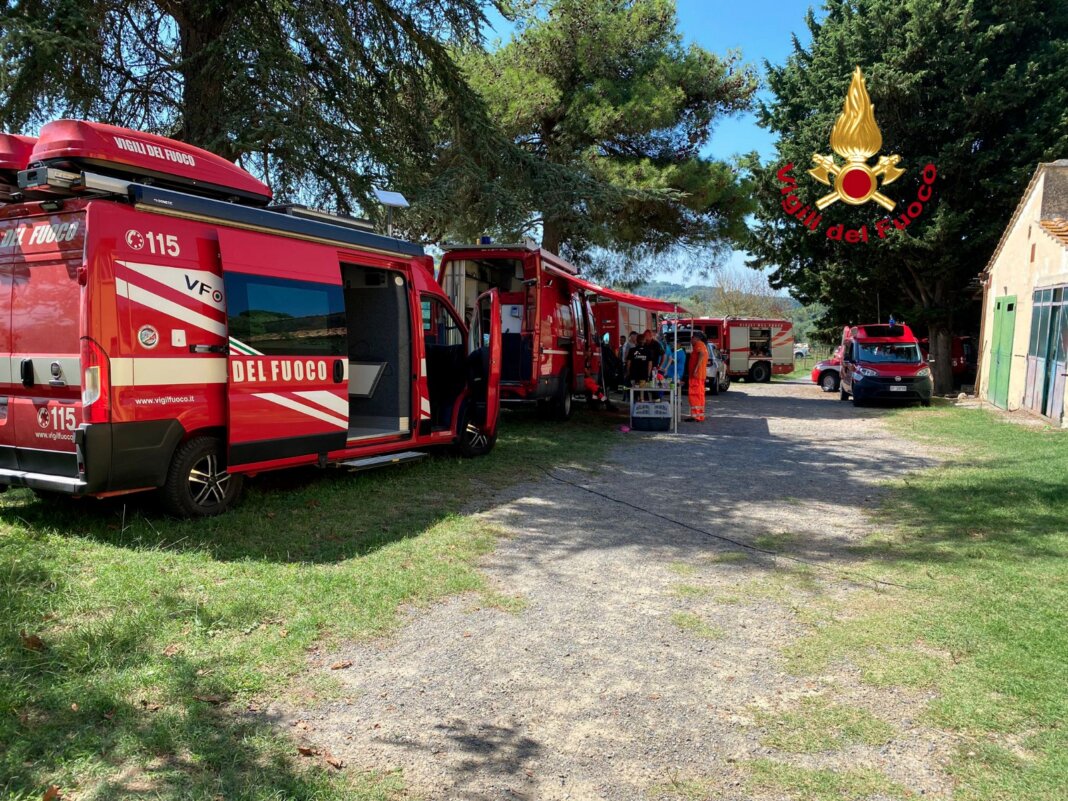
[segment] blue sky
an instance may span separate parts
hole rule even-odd
[[[724,54],[729,50],[740,50],[744,61],[754,64],[762,77],[764,59],[774,64],[782,64],[792,51],[792,35],[796,34],[804,45],[810,40],[804,20],[807,9],[820,4],[811,0],[736,0],[677,0],[679,27],[687,43],[695,43],[716,54]],[[766,160],[774,156],[774,141],[772,135],[757,125],[755,114],[745,114],[719,121],[705,153],[711,157],[727,159],[734,155],[755,150]],[[704,277],[681,272],[663,274],[662,279],[689,284],[707,282]],[[513,28],[498,16],[490,15],[497,37],[491,32],[488,38],[507,39]],[[745,254],[733,253],[727,266],[741,267]]]

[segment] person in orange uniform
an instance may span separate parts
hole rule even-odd
[[[690,415],[684,419],[688,422],[705,422],[705,380],[709,355],[705,336],[702,332],[694,331],[692,337],[692,347],[690,356],[687,361],[688,373],[688,398],[690,406]]]

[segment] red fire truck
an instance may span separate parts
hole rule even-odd
[[[5,386],[0,418],[0,487],[27,486],[41,493],[102,496],[159,488],[170,511],[185,516],[216,515],[235,503],[244,476],[296,465],[337,465],[357,469],[421,458],[427,447],[452,443],[468,456],[486,452],[494,445],[500,368],[499,302],[492,291],[477,299],[470,332],[433,278],[431,260],[417,245],[375,234],[351,220],[297,207],[272,207],[270,189],[236,166],[205,151],[159,137],[99,124],[64,120],[45,125],[19,177],[19,186],[48,200],[16,200],[0,209],[0,380]]]
[[[728,374],[734,378],[743,378],[755,382],[768,382],[773,374],[787,374],[794,371],[792,322],[785,320],[738,317],[718,318],[681,318],[663,323],[662,330],[667,334],[675,324],[682,328],[692,328],[704,332],[710,343],[715,344],[728,360],[727,365]]]
[[[600,349],[585,283],[577,278],[574,266],[529,242],[523,245],[480,245],[459,247],[446,250],[439,272],[440,283],[456,308],[470,315],[477,298],[494,288],[500,293],[502,342],[501,402],[536,402],[543,410],[564,421],[572,412],[572,395],[581,394],[590,402],[600,399],[602,391]]]

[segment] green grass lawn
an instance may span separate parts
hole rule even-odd
[[[580,460],[586,465],[615,440],[609,432],[617,417],[580,411],[568,424],[545,423],[525,414],[506,414],[498,448],[487,458],[465,461],[442,454],[416,465],[354,475],[332,471],[288,471],[260,478],[233,513],[206,521],[174,521],[138,498],[44,504],[25,490],[0,495],[0,800],[39,799],[52,784],[84,801],[126,798],[318,801],[392,798],[402,787],[403,777],[337,770],[318,757],[299,757],[292,743],[253,713],[278,697],[310,703],[337,690],[307,663],[343,640],[383,634],[396,625],[400,604],[426,604],[451,593],[480,592],[505,615],[523,602],[486,585],[473,565],[493,544],[498,533],[464,513],[470,504],[489,503],[495,489],[539,476],[539,467]]]
[[[792,372],[785,374],[777,374],[773,375],[773,381],[782,381],[807,380],[811,378],[811,372],[815,362],[813,359],[795,360],[795,368]]]
[[[1068,432],[1013,425],[981,410],[947,409],[901,411],[892,424],[938,451],[955,453],[944,466],[899,480],[878,521],[880,531],[859,551],[869,562],[868,568],[911,589],[860,595],[788,653],[795,670],[816,673],[838,658],[854,662],[871,685],[932,687],[938,694],[925,713],[929,723],[958,733],[962,745],[949,769],[957,783],[954,797],[960,801],[1052,801],[1068,795]]]

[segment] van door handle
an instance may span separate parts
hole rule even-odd
[[[344,365],[343,361],[338,359],[333,362],[333,379],[334,383],[341,383],[344,379]]]
[[[31,387],[35,384],[33,364],[32,359],[22,359],[20,366],[21,383],[26,387]]]

